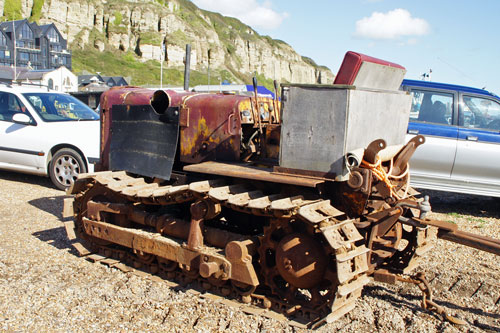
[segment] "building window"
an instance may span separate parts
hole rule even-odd
[[[20,52],[19,54],[20,60],[27,61],[29,61],[29,53],[25,52]]]
[[[59,43],[59,34],[56,32],[54,28],[51,28],[48,33],[48,37],[50,42],[53,43]]]
[[[0,51],[0,59],[10,59],[10,51],[8,50],[4,51]]]
[[[49,89],[53,89],[54,85],[53,79],[49,79],[48,82],[48,87]]]
[[[33,49],[33,43],[34,42],[30,41],[17,40],[16,43],[17,47],[22,48],[26,48]]]
[[[0,33],[0,45],[2,46],[7,45],[7,41],[6,38],[3,33]]]
[[[21,31],[21,35],[22,39],[33,39],[33,33],[30,27],[26,24],[24,24]]]

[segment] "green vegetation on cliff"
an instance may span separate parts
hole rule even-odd
[[[23,18],[22,15],[22,4],[21,0],[5,0],[4,3],[4,19],[5,21],[18,20]]]
[[[161,45],[163,39],[161,35],[161,34],[154,32],[145,32],[140,34],[140,43],[142,44],[157,45],[155,46]]]
[[[44,2],[44,0],[34,0],[31,14],[30,19],[31,22],[35,21],[37,22],[40,18],[42,13],[42,9]]]
[[[73,50],[72,59],[73,72],[79,74],[85,71],[92,73],[99,72],[107,76],[128,76],[132,78],[131,85],[144,86],[160,86],[160,62],[151,60],[144,62],[139,61],[138,57],[133,52],[111,51],[100,52],[92,47],[84,50]],[[166,68],[163,66],[163,85],[182,86],[184,78],[184,70],[181,68]],[[236,79],[228,70],[212,70],[210,74],[210,84],[217,84],[221,81],[227,80],[231,82]],[[192,70],[190,74],[190,86],[204,85],[208,84],[208,73],[204,73]]]
[[[115,11],[114,14],[114,21],[113,23],[115,26],[119,26],[122,22],[123,17],[122,16],[121,12],[117,11]]]

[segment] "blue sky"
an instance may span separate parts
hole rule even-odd
[[[419,79],[422,74],[432,69],[431,81],[468,85],[489,90],[500,95],[500,0],[459,1],[443,0],[353,0],[347,1],[329,0],[245,0],[192,0],[195,4],[202,8],[238,18],[253,28],[260,34],[283,40],[289,44],[300,54],[311,58],[320,65],[326,65],[336,74],[345,53],[350,50],[398,63],[407,69],[406,78]]]

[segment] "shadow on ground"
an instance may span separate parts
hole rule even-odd
[[[28,201],[28,203],[37,208],[44,211],[49,213],[56,217],[63,222],[69,219],[67,218],[63,218],[62,215],[63,207],[64,203],[64,199],[69,196],[61,195],[59,196],[52,196],[39,198]]]
[[[43,242],[47,243],[47,244],[51,245],[60,250],[66,250],[76,256],[80,256],[76,250],[72,245],[72,241],[68,239],[65,228],[61,226],[61,227],[54,228],[36,232],[31,234]]]
[[[433,213],[434,212],[447,214],[454,213],[465,215],[470,215],[478,217],[500,218],[500,198],[495,198],[493,197],[461,194],[437,191],[421,190],[422,195],[429,195]]]
[[[409,294],[405,291],[404,293],[398,293],[382,286],[366,286],[363,291],[364,294],[369,296],[375,298],[387,301],[395,307],[405,307],[409,309],[414,313],[421,312],[430,314],[438,320],[444,320],[436,313],[425,309],[420,306],[420,303],[423,297],[420,296]],[[439,305],[444,307],[446,312],[450,314],[458,310],[475,314],[476,315],[496,319],[500,319],[500,314],[489,313],[477,308],[460,306],[454,303],[435,299],[434,301]],[[484,330],[496,332],[500,332],[500,327],[496,327],[480,322],[477,319],[468,323]]]
[[[0,170],[0,178],[5,180],[29,184],[34,184],[54,189],[56,188],[54,186],[48,177],[26,174]]]

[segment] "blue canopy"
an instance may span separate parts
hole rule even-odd
[[[257,92],[260,96],[261,95],[270,97],[274,99],[275,95],[272,91],[263,86],[257,86]],[[254,92],[252,91],[254,91],[253,86],[254,85],[246,85],[247,92],[248,91]]]

